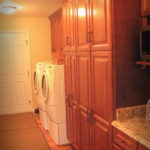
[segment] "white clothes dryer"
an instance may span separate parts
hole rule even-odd
[[[69,142],[67,138],[66,116],[65,95],[64,73],[64,65],[53,65],[47,64],[45,67],[45,72],[43,75],[43,97],[45,98],[46,104],[46,109],[49,121],[49,132],[51,136],[57,145],[59,145],[68,144]]]
[[[45,130],[48,130],[48,124],[46,110],[46,105],[42,95],[42,78],[45,68],[45,64],[44,62],[40,62],[36,64],[36,68],[34,74],[34,90],[37,96],[37,100],[39,109],[40,119],[41,123]]]

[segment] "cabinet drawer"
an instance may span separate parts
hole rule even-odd
[[[120,149],[127,150],[136,150],[136,141],[131,138],[120,131],[114,128],[113,131],[113,143],[115,143],[118,147],[119,145]]]

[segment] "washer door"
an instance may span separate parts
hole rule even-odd
[[[38,81],[38,77],[37,70],[35,69],[33,78],[34,82],[34,91],[37,96],[39,88]]]
[[[46,74],[45,72],[42,77],[42,91],[43,99],[46,103],[46,101],[48,97],[49,90],[48,81]]]

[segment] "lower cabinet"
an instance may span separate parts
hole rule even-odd
[[[65,75],[66,87],[67,119],[68,137],[71,142],[73,146],[76,150],[112,150],[112,144],[111,123],[113,118],[112,115],[112,72],[111,51],[100,51],[98,52],[77,52],[77,54],[70,52],[65,52]]]
[[[113,145],[113,150],[150,150],[148,149],[142,145],[140,144],[136,141],[128,136],[122,132],[115,128],[113,128],[113,140],[112,147]]]
[[[111,51],[96,51],[91,53],[91,78],[92,80],[91,85],[92,89],[91,90],[92,92],[91,105],[90,109],[92,117],[91,118],[90,123],[92,127],[92,142],[93,140],[92,146],[93,150],[111,150],[112,135],[111,132],[111,123],[113,118],[112,111],[112,55]]]
[[[122,150],[136,150],[137,145],[136,141],[131,138],[118,130],[114,128],[113,131],[113,144],[117,146],[116,147],[120,148]],[[117,150],[117,148],[115,149]]]
[[[90,117],[90,110],[89,110],[91,103],[91,76],[90,53],[88,52],[79,52],[81,53],[77,53],[77,84],[78,94],[79,112],[79,118],[80,136],[80,150],[90,150],[92,149],[91,138],[91,133],[90,135],[91,129],[91,124],[89,123]]]
[[[79,148],[79,123],[78,109],[77,92],[77,85],[76,78],[77,80],[76,73],[76,53],[74,52],[66,52],[65,55],[64,60],[65,58],[65,86],[66,104],[66,109],[67,115],[66,113],[67,119],[67,132],[68,138],[76,150],[80,149]]]

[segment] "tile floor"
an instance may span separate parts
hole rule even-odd
[[[33,115],[35,119],[41,130],[45,136],[46,139],[51,149],[52,150],[72,150],[74,149],[70,146],[69,145],[65,146],[57,146],[53,140],[50,136],[48,132],[48,131],[45,130],[42,126],[38,117],[34,112]]]

